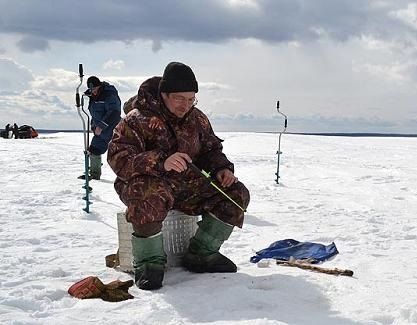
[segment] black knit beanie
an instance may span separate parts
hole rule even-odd
[[[183,63],[177,62],[170,62],[166,67],[162,78],[159,84],[159,92],[171,93],[180,92],[198,92],[198,84],[194,74],[191,68]]]
[[[90,76],[87,80],[87,86],[88,88],[96,87],[101,85],[101,81],[95,76]],[[91,86],[92,84],[92,87]]]

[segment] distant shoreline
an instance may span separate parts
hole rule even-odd
[[[417,134],[407,134],[387,133],[361,133],[357,132],[359,133],[288,133],[291,134],[306,135],[327,136],[337,136],[356,137],[417,137]],[[279,132],[275,132],[273,133],[277,133]]]
[[[319,133],[315,132],[311,133],[305,132],[307,133],[301,132],[286,132],[285,134],[303,135],[326,136],[334,136],[357,137],[417,137],[417,134],[412,134],[390,133],[377,133],[355,132],[350,133],[344,132],[339,132]],[[60,132],[75,133],[81,133],[81,130],[57,130],[37,129],[38,133],[56,133]],[[229,131],[232,132],[255,133],[264,133],[279,134],[279,132],[272,132],[264,131],[266,132],[256,131]],[[228,131],[220,131],[223,132],[230,132]]]

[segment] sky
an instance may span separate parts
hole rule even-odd
[[[218,131],[250,131],[279,132],[283,130],[283,116],[277,112],[277,101],[280,101],[280,111],[288,116],[288,132],[350,132],[417,133],[417,123],[415,97],[417,86],[417,2],[401,0],[315,0],[188,0],[176,1],[164,0],[142,1],[91,0],[87,2],[75,0],[0,0],[0,123],[30,124],[39,129],[80,129],[82,125],[75,108],[75,89],[79,83],[78,64],[83,63],[85,76],[82,90],[86,88],[85,79],[92,74],[115,85],[123,103],[135,94],[139,86],[146,78],[162,74],[165,67],[171,61],[183,62],[191,66],[199,83],[199,106],[211,119],[214,129]]]
[[[81,133],[43,133],[36,139],[0,139],[0,166],[6,166],[7,173],[0,173],[0,257],[0,325],[86,324],[249,325],[389,325],[417,325],[417,164],[417,138],[396,137],[338,137],[286,134],[282,136],[282,151],[278,185],[276,179],[277,160],[275,156],[278,134],[245,132],[219,132],[227,156],[235,165],[235,173],[251,192],[251,198],[242,229],[235,228],[230,237],[221,247],[221,253],[232,259],[239,269],[236,274],[193,274],[179,267],[171,267],[166,270],[162,289],[150,292],[133,286],[128,290],[134,299],[116,303],[105,302],[100,299],[80,300],[70,296],[66,291],[74,283],[89,276],[97,276],[104,284],[118,279],[124,281],[132,279],[129,274],[105,266],[105,256],[116,253],[119,244],[117,214],[126,210],[113,188],[115,176],[108,164],[104,162],[101,180],[91,180],[90,213],[84,212],[84,181],[76,178],[84,169],[83,138]],[[328,275],[290,267],[278,266],[274,260],[262,260],[257,264],[251,263],[250,258],[276,241],[288,238],[327,245],[334,242],[339,253],[319,267],[353,270],[353,277]]]

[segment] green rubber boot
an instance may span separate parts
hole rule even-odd
[[[220,253],[219,250],[224,241],[228,239],[233,230],[233,226],[220,220],[213,215],[208,213],[202,215],[202,220],[198,222],[199,226],[195,235],[190,240],[188,251],[183,258],[182,263],[183,267],[192,272],[201,273],[233,273],[237,272],[237,267],[232,261]]]
[[[101,176],[101,168],[102,164],[101,155],[98,155],[90,154],[90,178],[93,179],[99,180]]]
[[[147,238],[137,237],[133,235],[131,239],[132,245],[133,265],[135,272],[135,283],[140,289],[147,290],[154,290],[162,287],[162,284],[164,276],[164,270],[166,262],[167,261],[163,246],[163,239],[162,232],[161,232],[153,236]]]

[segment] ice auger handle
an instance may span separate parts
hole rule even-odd
[[[83,66],[80,62],[79,67],[79,76],[82,77],[84,76],[83,71]]]

